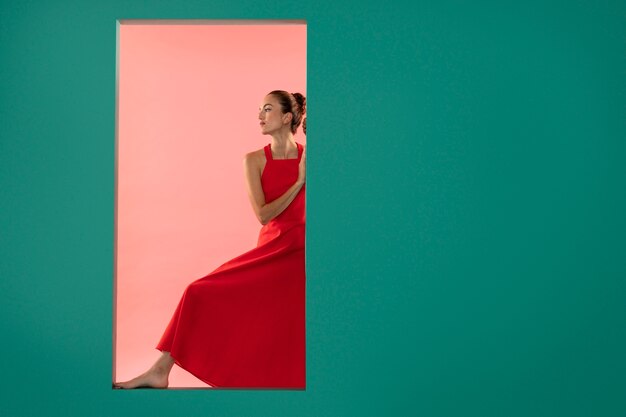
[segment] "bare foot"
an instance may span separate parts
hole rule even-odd
[[[142,388],[168,388],[168,376],[169,372],[165,369],[157,367],[152,367],[146,372],[128,381],[113,384],[115,388],[127,389]]]
[[[128,381],[117,383],[113,382],[113,388],[122,389],[147,388],[167,388],[169,374],[175,362],[169,352],[163,351],[162,354],[149,370],[142,374]]]

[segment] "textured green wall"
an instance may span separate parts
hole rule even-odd
[[[376,1],[111,1],[91,2],[61,0],[0,3],[0,293],[1,415],[180,416],[624,416],[626,412],[626,164],[626,2],[592,2],[412,2],[413,6]],[[111,390],[116,18],[205,19],[306,19],[308,24],[307,343],[307,391]]]

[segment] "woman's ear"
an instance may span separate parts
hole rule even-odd
[[[288,112],[283,115],[283,123],[286,124],[291,124],[292,118],[293,120],[293,114],[290,112]]]

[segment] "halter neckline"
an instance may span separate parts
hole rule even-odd
[[[264,148],[267,160],[278,161],[295,161],[300,160],[302,153],[302,146],[300,143],[296,142],[297,147],[298,151],[298,155],[297,158],[277,159],[273,158],[271,151],[271,143],[267,144]]]

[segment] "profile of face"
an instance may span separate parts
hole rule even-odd
[[[266,135],[285,129],[289,130],[292,116],[291,113],[283,113],[279,101],[272,95],[266,95],[259,109],[259,117],[262,134]]]

